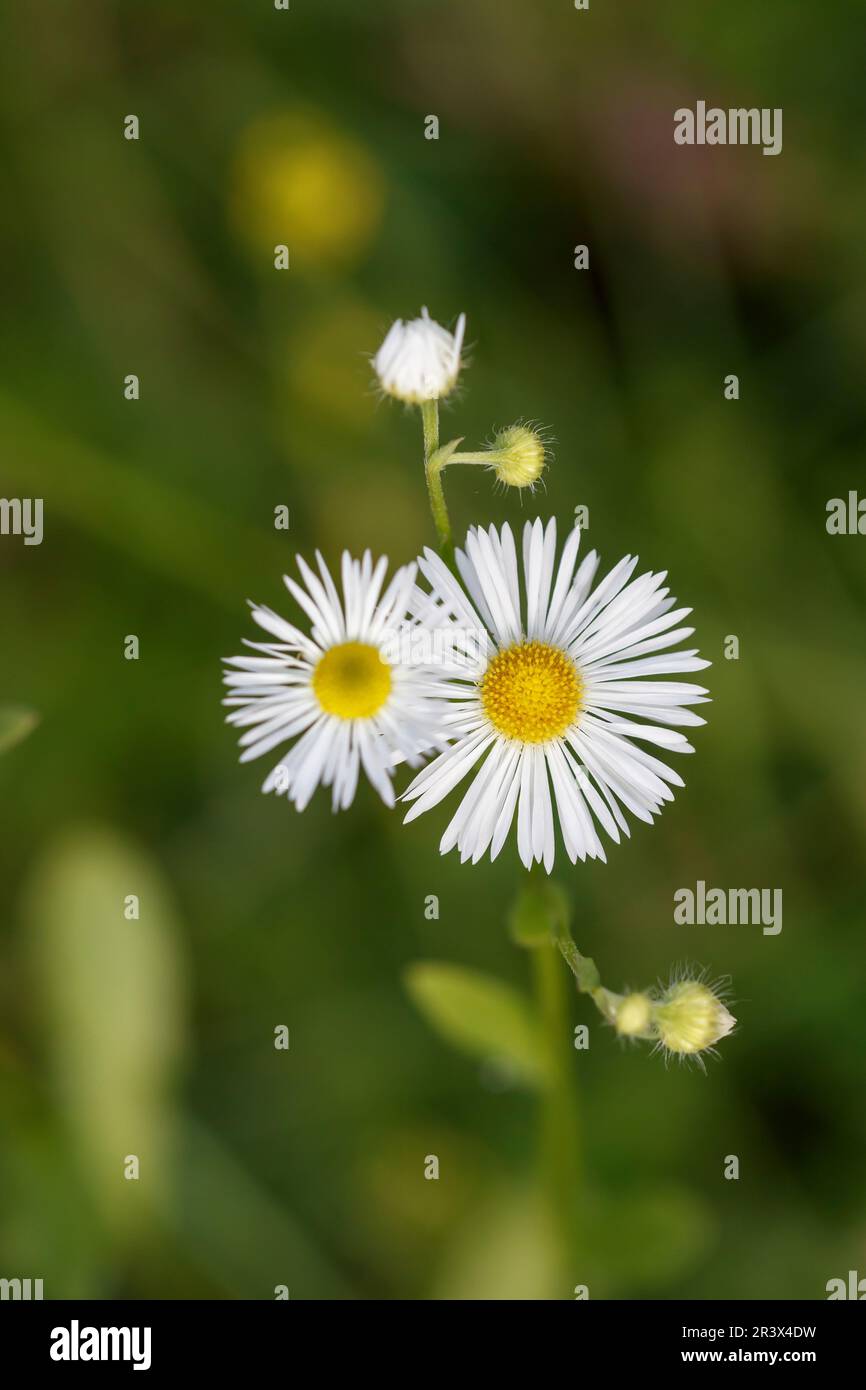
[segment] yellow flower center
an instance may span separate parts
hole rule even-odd
[[[507,737],[531,744],[543,743],[562,735],[573,722],[582,707],[583,683],[573,662],[559,648],[537,641],[523,641],[501,651],[492,660],[480,684],[480,694],[485,713],[496,728]]]
[[[323,711],[343,719],[369,718],[380,710],[390,694],[392,682],[390,667],[382,660],[378,648],[369,644],[351,641],[330,648],[318,661],[312,676],[312,688]]]

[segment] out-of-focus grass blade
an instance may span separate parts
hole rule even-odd
[[[476,971],[447,963],[420,962],[408,967],[405,980],[410,997],[432,1026],[447,1040],[468,1053],[506,1063],[524,1081],[537,1083],[545,1067],[537,1024],[528,1001],[510,985]]]
[[[56,432],[11,396],[0,391],[0,432],[15,442],[7,475],[20,487],[36,488],[51,497],[54,510],[66,520],[108,544],[119,545],[142,566],[197,591],[235,611],[238,606],[236,573],[222,563],[224,555],[270,555],[278,573],[286,555],[278,540],[221,513],[203,497],[195,497],[94,448],[74,436]],[[125,525],[130,516],[136,516],[136,527]]]
[[[39,715],[33,710],[23,706],[5,705],[0,707],[0,755],[14,747],[29,735],[39,722]]]
[[[274,1299],[277,1286],[286,1286],[290,1299],[338,1299],[352,1297],[349,1287],[293,1215],[262,1189],[207,1128],[187,1120],[179,1134],[176,1191],[163,1215],[164,1223],[170,1225],[185,1250],[200,1260],[209,1277],[234,1297]]]
[[[433,1299],[452,1301],[533,1301],[570,1298],[570,1288],[558,1286],[555,1275],[556,1243],[550,1228],[549,1214],[541,1196],[535,1189],[500,1184],[495,1186],[467,1220],[456,1227],[454,1242],[441,1263],[430,1295]]]
[[[159,868],[144,851],[108,829],[76,829],[54,844],[35,868],[25,903],[36,997],[43,1010],[43,1034],[58,1107],[73,1140],[94,1198],[110,1226],[127,1231],[143,1221],[170,1183],[174,1082],[183,1053],[186,1006],[178,926],[168,890]],[[139,919],[127,920],[124,909],[133,894],[139,899]],[[138,1157],[139,1180],[124,1176],[129,1155]]]

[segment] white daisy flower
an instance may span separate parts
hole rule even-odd
[[[461,364],[461,353],[465,328],[465,314],[460,314],[454,335],[429,317],[428,310],[424,307],[420,318],[407,322],[396,320],[372,362],[383,391],[413,406],[446,397],[456,384]]]
[[[342,599],[320,554],[316,553],[319,575],[297,556],[303,586],[284,575],[286,587],[312,623],[309,636],[267,607],[251,604],[253,619],[276,641],[244,643],[258,654],[228,658],[224,680],[231,693],[222,703],[233,708],[226,721],[241,729],[242,763],[260,757],[286,741],[295,741],[264,780],[263,792],[285,793],[299,811],[305,808],[319,783],[331,787],[334,810],[347,808],[353,800],[361,767],[385,803],[393,805],[393,765],[404,760],[417,767],[421,753],[437,745],[433,726],[441,711],[424,696],[430,668],[402,660],[392,634],[403,626],[416,577],[415,564],[399,569],[382,593],[388,559],[380,558],[374,567],[369,550],[360,561],[342,553]]]
[[[481,641],[464,645],[439,684],[436,697],[448,702],[444,724],[453,743],[417,775],[403,798],[414,801],[406,822],[433,808],[474,770],[472,781],[442,839],[441,852],[457,847],[463,861],[498,856],[516,815],[518,852],[526,867],[539,860],[550,873],[555,855],[554,804],[569,860],[606,857],[598,831],[600,827],[616,842],[629,831],[625,811],[649,823],[682,782],[679,775],[641,746],[645,743],[680,753],[694,750],[675,726],[696,726],[706,722],[687,707],[706,701],[705,687],[657,677],[699,670],[709,665],[693,649],[668,651],[694,631],[680,625],[691,609],[675,607],[661,573],[632,578],[638,557],[626,557],[592,590],[600,559],[591,551],[575,571],[581,531],[571,532],[556,570],[556,526],[537,520],[524,526],[522,594],[514,539],[510,528],[471,529],[456,561],[468,593],[436,554],[428,549],[418,564],[433,592],[417,595],[412,609],[423,622],[453,624],[459,634],[482,628]]]

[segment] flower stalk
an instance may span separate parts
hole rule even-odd
[[[549,942],[532,952],[536,999],[541,1021],[546,1080],[542,1094],[540,1125],[540,1164],[556,1264],[556,1285],[565,1289],[579,1240],[578,1222],[581,1169],[580,1134],[577,1095],[570,1064],[568,1000],[565,982],[553,945]]]
[[[545,433],[532,426],[519,424],[497,432],[491,446],[483,450],[459,451],[460,438],[441,449],[441,467],[451,464],[480,465],[493,472],[497,481],[504,486],[532,490],[541,479],[548,461],[548,451]]]
[[[710,986],[702,974],[675,974],[666,988],[644,992],[616,993],[601,985],[599,974],[594,962],[579,952],[566,924],[557,926],[555,933],[556,944],[575,977],[578,990],[591,998],[606,1021],[611,1023],[620,1037],[652,1041],[669,1055],[694,1058],[703,1067],[702,1053],[714,1050],[716,1044],[733,1031],[736,1021],[725,1005],[723,981]]]
[[[541,1103],[539,1164],[553,1244],[556,1286],[564,1289],[579,1243],[579,1206],[581,1163],[579,1111],[572,1071],[566,979],[557,960],[557,948],[562,931],[567,932],[568,901],[558,887],[537,870],[531,871],[514,904],[509,921],[510,933],[515,943],[531,951],[536,1003],[541,1032],[544,1080]]]
[[[451,526],[442,480],[442,471],[451,455],[449,448],[439,450],[439,426],[438,403],[435,399],[422,402],[420,407],[422,420],[425,476],[431,510],[440,550],[447,562],[451,563],[453,559],[453,546]]]

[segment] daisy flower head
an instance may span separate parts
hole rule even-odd
[[[452,743],[416,776],[403,798],[412,802],[407,822],[435,806],[472,773],[472,781],[441,840],[441,853],[457,847],[463,861],[498,856],[516,817],[518,854],[526,867],[540,861],[550,873],[555,857],[554,806],[569,860],[606,857],[599,830],[616,842],[630,833],[626,813],[650,823],[683,779],[643,745],[674,753],[694,751],[681,729],[706,722],[689,707],[706,701],[705,687],[668,678],[707,667],[695,649],[673,649],[694,631],[681,623],[692,610],[676,607],[660,572],[633,577],[638,557],[626,556],[597,584],[599,557],[593,550],[577,565],[581,531],[569,534],[557,566],[556,521],[535,520],[524,527],[521,563],[510,526],[471,529],[456,559],[463,586],[438,556],[428,549],[418,564],[431,592],[416,595],[413,608],[424,622],[452,624],[461,632],[481,628],[483,641],[455,649],[455,657],[435,692],[448,705],[442,723]]]
[[[429,317],[428,309],[424,307],[419,318],[407,322],[396,320],[372,361],[381,387],[384,392],[408,404],[419,405],[428,401],[443,399],[451,393],[459,376],[466,315],[461,313],[453,334]]]
[[[423,753],[438,745],[434,728],[441,711],[425,694],[431,670],[420,661],[406,660],[393,634],[403,626],[416,577],[415,564],[398,569],[384,589],[388,559],[373,561],[368,550],[360,561],[342,553],[340,594],[320,554],[316,553],[318,574],[298,555],[301,584],[284,575],[289,592],[310,622],[309,632],[300,629],[266,606],[251,603],[253,619],[271,638],[263,642],[244,641],[254,654],[226,658],[227,721],[240,730],[241,762],[254,760],[286,742],[292,744],[265,778],[262,791],[285,793],[299,811],[306,807],[319,783],[331,788],[333,810],[348,808],[354,797],[361,768],[384,802],[394,805],[392,778],[395,764],[402,760],[418,767]]]

